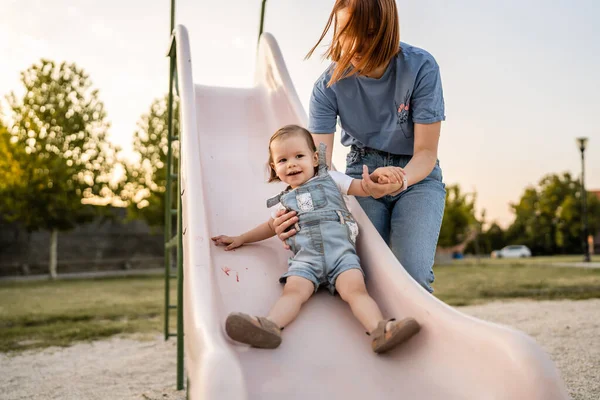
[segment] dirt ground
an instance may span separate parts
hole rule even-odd
[[[0,383],[1,397],[6,400],[26,399],[69,400],[141,399],[146,400],[185,400],[185,391],[175,391],[176,355],[175,341],[165,342],[161,337],[142,337],[115,338],[89,343],[80,343],[67,348],[51,348],[40,351],[31,351],[12,356],[0,354]],[[460,307],[461,311],[483,319],[513,326],[526,332],[536,339],[551,356],[561,372],[563,378],[575,400],[600,400],[600,299],[582,301],[539,301],[498,302],[478,306]]]

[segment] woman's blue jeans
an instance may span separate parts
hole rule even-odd
[[[378,199],[370,197],[356,197],[359,203],[375,227],[407,272],[422,286],[430,292],[434,292],[431,286],[434,280],[433,264],[444,211],[446,192],[439,161],[427,178],[414,185],[410,183],[410,176],[408,189],[395,196],[387,195]],[[353,146],[347,157],[347,163],[346,174],[360,180],[362,176],[362,165],[367,165],[370,174],[379,167],[392,166],[405,167],[411,159],[411,155],[396,155],[367,148],[360,148]]]

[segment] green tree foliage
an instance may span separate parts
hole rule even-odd
[[[541,179],[537,187],[527,187],[519,202],[511,205],[515,214],[515,220],[507,231],[507,241],[511,244],[525,244],[536,254],[555,254],[578,253],[582,251],[582,225],[581,186],[578,180],[574,179],[568,172],[561,175],[551,174]],[[592,194],[588,194],[587,200],[588,206],[589,234],[595,234],[600,226],[600,201]]]
[[[480,234],[478,240],[479,250],[478,254],[490,254],[491,251],[500,249],[507,245],[505,231],[494,221],[489,227]],[[476,244],[474,240],[469,242],[469,243],[465,249],[465,253],[470,254],[476,254]]]
[[[81,200],[111,196],[110,182],[116,149],[106,141],[106,134],[109,127],[103,105],[87,73],[72,63],[58,63],[43,59],[20,74],[24,89],[22,99],[13,93],[7,96],[12,124],[9,131],[11,137],[9,142],[15,144],[14,153],[19,161],[22,186],[15,187],[12,194],[14,202],[11,208],[12,218],[20,221],[29,232],[43,229],[52,231],[51,255],[56,246],[56,235],[58,231],[72,229],[76,224],[87,221],[94,217],[96,208],[83,204]],[[57,263],[55,257],[51,256],[51,267]]]
[[[450,185],[445,188],[447,190],[443,220],[438,243],[439,247],[450,247],[459,244],[466,240],[476,225],[475,210],[475,196],[468,193],[462,193],[459,185]]]
[[[134,150],[139,156],[139,160],[127,166],[127,185],[122,199],[129,201],[129,211],[131,216],[135,218],[142,218],[152,226],[164,226],[164,215],[168,142],[168,95],[163,98],[154,100],[147,114],[142,115],[138,123],[138,128],[134,135]],[[178,102],[176,98],[173,116],[174,136],[179,136],[179,125],[178,121],[179,113]],[[176,171],[178,154],[178,142],[174,142],[174,171]]]
[[[13,222],[18,215],[18,211],[22,206],[18,200],[18,195],[23,192],[26,186],[24,164],[24,160],[26,156],[24,150],[11,141],[11,136],[5,125],[0,120],[0,221]]]
[[[24,174],[21,165],[21,161],[23,154],[19,151],[20,149],[13,143],[11,143],[11,136],[6,127],[0,119],[0,212],[6,213],[7,209],[6,204],[10,199],[6,198],[9,194],[8,190],[13,190],[14,187],[23,183]]]

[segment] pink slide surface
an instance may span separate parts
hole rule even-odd
[[[283,290],[277,279],[285,271],[290,254],[276,238],[227,252],[211,243],[210,237],[219,234],[239,234],[269,219],[265,200],[283,189],[281,185],[265,183],[268,139],[278,127],[292,122],[306,126],[307,117],[293,86],[277,43],[271,34],[261,36],[257,58],[255,86],[251,88],[227,88],[200,86],[193,83],[189,37],[185,27],[179,25],[175,31],[182,134],[181,157],[181,186],[183,210],[185,360],[191,398],[195,400],[296,399],[473,399],[548,400],[569,398],[558,372],[550,358],[533,339],[518,331],[469,317],[439,301],[416,284],[405,271],[382,240],[354,198],[351,199],[351,209],[361,229],[358,241],[358,251],[368,278],[368,290],[383,308],[384,315],[399,318],[414,316],[422,325],[421,332],[391,355],[377,356],[371,351],[369,338],[341,299],[321,291],[308,301],[297,320],[284,330],[282,346],[275,350],[261,350],[234,343],[224,333],[224,319],[233,310],[264,316]]]

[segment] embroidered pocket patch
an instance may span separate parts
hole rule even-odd
[[[355,243],[356,243],[356,239],[358,235],[359,231],[357,223],[353,221],[346,221],[346,223],[350,231],[350,237],[352,242]]]
[[[298,207],[300,210],[305,212],[309,211],[313,211],[314,209],[311,193],[309,192],[305,193],[300,193],[296,196]]]

